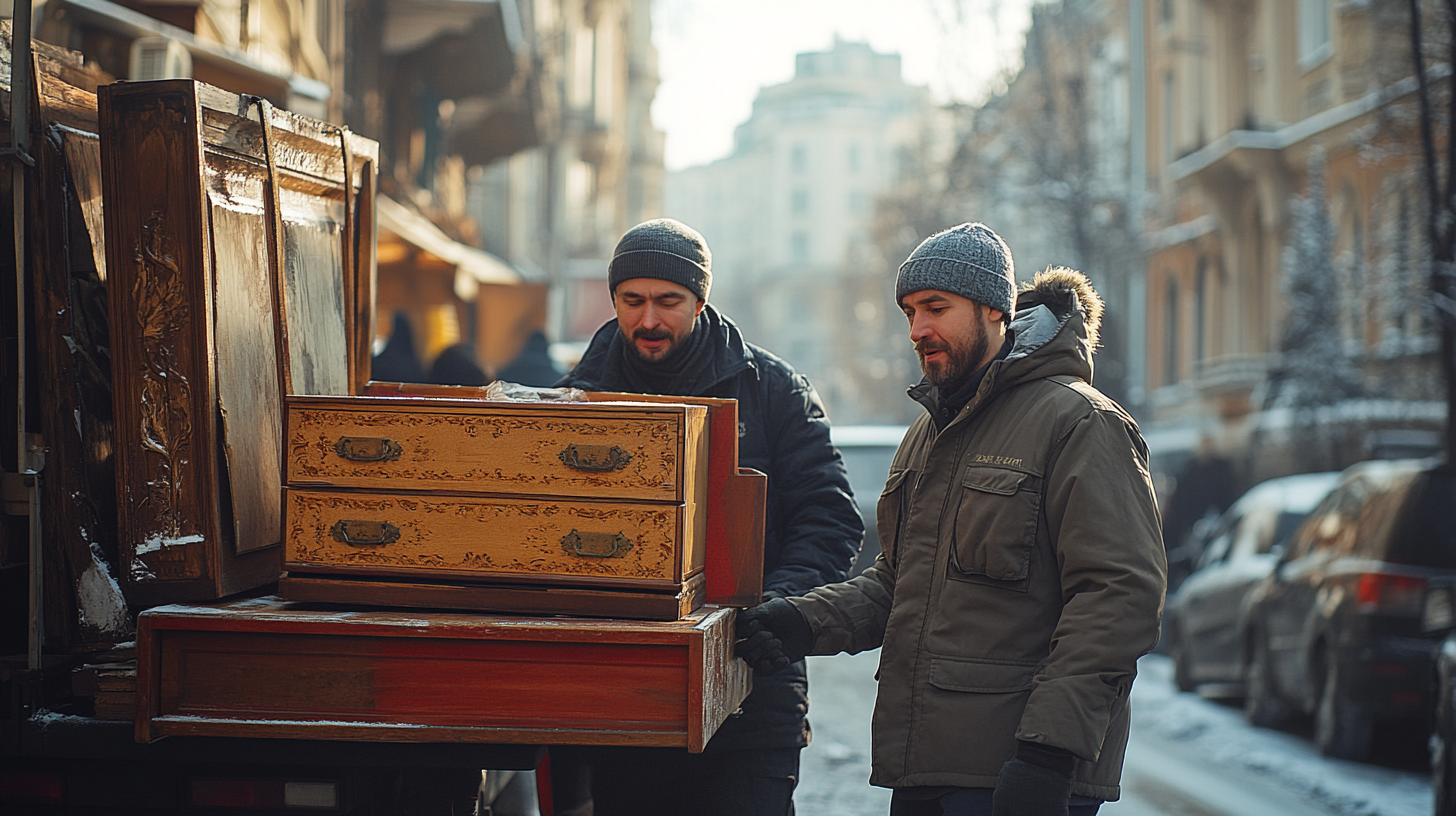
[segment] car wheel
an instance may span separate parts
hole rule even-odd
[[[1366,707],[1348,699],[1337,661],[1332,654],[1325,658],[1324,680],[1321,686],[1315,712],[1314,737],[1316,745],[1322,754],[1329,757],[1363,762],[1369,756],[1372,731],[1372,717]]]
[[[1444,728],[1439,722],[1436,726],[1437,734],[1431,739],[1432,784],[1435,801],[1434,816],[1456,816],[1456,789],[1452,788],[1456,780],[1452,765],[1452,755],[1448,738],[1440,733]]]
[[[1434,716],[1429,741],[1429,749],[1435,805],[1434,816],[1456,816],[1456,771],[1453,767],[1452,734],[1452,690],[1446,672],[1438,667],[1433,685],[1436,691]]]
[[[1254,726],[1264,728],[1279,728],[1289,719],[1290,706],[1277,694],[1270,676],[1267,650],[1261,640],[1250,644],[1248,657],[1245,662],[1244,679],[1245,690],[1244,711],[1247,719]]]
[[[1195,690],[1198,684],[1192,679],[1191,659],[1188,653],[1187,640],[1176,627],[1170,630],[1170,645],[1169,650],[1174,666],[1174,677],[1175,683],[1180,692],[1191,692]]]

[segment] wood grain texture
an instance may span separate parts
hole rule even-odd
[[[124,609],[92,607],[78,587],[93,565],[92,548],[114,537],[109,502],[97,490],[114,491],[114,484],[106,484],[104,463],[98,468],[98,451],[109,453],[110,396],[104,378],[107,342],[104,297],[99,280],[89,272],[92,256],[84,224],[77,223],[78,177],[88,181],[89,165],[72,165],[62,139],[75,138],[82,159],[95,156],[96,113],[93,105],[83,114],[87,134],[55,128],[58,123],[82,124],[75,109],[60,117],[41,93],[30,138],[35,167],[27,172],[25,235],[28,321],[33,353],[30,380],[34,427],[48,448],[45,472],[40,480],[43,545],[46,650],[65,650],[79,642],[123,638],[127,622]],[[50,73],[56,64],[36,54],[43,85],[63,84]],[[100,310],[92,310],[88,295],[102,295]],[[12,326],[16,317],[12,298],[5,323]]]
[[[712,710],[734,710],[748,690],[735,680],[695,684],[694,679],[725,671],[715,662],[732,630],[732,610],[702,609],[682,621],[655,622],[553,618],[506,618],[466,613],[331,612],[265,598],[214,607],[160,607],[140,615],[138,737],[145,742],[169,735],[237,736],[416,742],[494,742],[701,747],[718,724],[690,712],[690,700],[709,695],[737,695],[711,701]],[[692,642],[721,644],[695,650]]]
[[[277,595],[291,601],[358,605],[363,606],[471,610],[533,615],[561,615],[671,621],[686,617],[703,604],[703,579],[701,575],[692,577],[675,589],[659,592],[543,586],[429,582],[418,580],[408,583],[369,578],[290,573],[280,577]]]
[[[633,394],[613,392],[588,392],[588,399],[594,402],[630,401],[677,402],[704,406],[708,410],[707,427],[706,512],[702,520],[705,544],[703,556],[707,581],[705,593],[707,603],[728,606],[747,607],[761,602],[762,588],[766,477],[758,471],[738,468],[738,440],[739,426],[736,400],[708,398]]]
[[[112,84],[100,88],[100,116],[107,139],[101,144],[117,425],[118,515],[124,591],[135,605],[220,597],[275,580],[280,572],[279,522],[282,443],[281,388],[271,382],[290,362],[278,357],[274,302],[258,290],[259,275],[272,287],[277,265],[257,253],[257,236],[269,234],[259,191],[269,175],[261,148],[260,115],[248,100],[190,80]],[[328,267],[337,281],[310,287],[327,292],[343,292],[342,241],[372,245],[372,236],[342,236],[337,228],[346,183],[371,193],[377,145],[350,134],[350,149],[358,158],[346,179],[338,128],[275,110],[271,120],[280,133],[278,171],[286,222],[314,225],[322,237],[294,241],[293,265],[316,275]],[[342,339],[320,357],[340,392],[349,388],[348,344]],[[345,334],[348,305],[341,294],[328,294],[337,335]],[[338,249],[321,247],[331,235]]]
[[[62,135],[66,160],[74,186],[73,190],[92,244],[92,259],[100,280],[106,280],[104,224],[99,137],[89,133],[66,131]]]
[[[283,523],[281,503],[282,473],[281,450],[265,441],[282,438],[281,398],[274,330],[273,291],[268,275],[267,246],[259,213],[228,207],[212,196],[210,210],[216,270],[216,341],[219,348],[228,349],[227,364],[217,366],[218,401],[222,424],[235,549],[240,553],[280,544]]]
[[[353,200],[354,211],[351,262],[351,273],[346,281],[352,311],[349,316],[348,328],[350,341],[350,394],[360,394],[370,378],[375,331],[374,318],[376,305],[377,255],[375,204],[377,165],[377,157],[361,156],[356,150],[353,154],[354,171],[360,178],[359,190]]]
[[[291,485],[322,485],[392,490],[440,490],[676,502],[704,499],[707,489],[694,474],[706,452],[699,440],[706,414],[703,408],[678,406],[649,410],[651,406],[589,407],[580,405],[374,398],[328,399],[290,398],[287,405],[288,480]],[[602,472],[569,465],[568,447],[620,450],[629,459],[621,467]],[[341,439],[389,440],[399,446],[398,453],[378,461],[351,461],[338,450]]]
[[[185,93],[131,100],[119,106],[109,85],[100,96],[100,118],[108,138],[102,143],[103,194],[105,198],[117,439],[119,534],[124,589],[134,603],[154,602],[171,594],[149,590],[162,583],[187,584],[186,596],[214,582],[208,550],[220,540],[212,441],[215,436],[207,295],[209,285],[200,186],[201,147],[197,138],[185,138],[189,123],[197,119],[196,97]]]
[[[341,395],[349,394],[350,370],[347,328],[349,305],[345,300],[342,248],[343,203],[286,189],[281,197],[284,222],[284,268],[282,292],[290,335],[290,362],[294,394]]]
[[[482,386],[469,386],[390,382],[369,380],[356,393],[361,396],[376,397],[452,399],[453,400],[479,400],[483,401],[488,399],[487,388]]]
[[[647,586],[680,582],[678,554],[685,531],[682,505],[572,500],[539,500],[457,495],[287,489],[286,565],[290,570],[368,573],[378,575],[445,576]],[[565,540],[572,533],[626,537],[617,555],[575,555]],[[393,542],[352,544],[340,539],[349,531],[337,529],[341,521],[393,525],[395,538]],[[357,536],[366,541],[373,531]]]
[[[695,627],[695,636],[690,640],[689,679],[689,750],[695,753],[704,750],[708,739],[746,697],[752,688],[752,674],[747,664],[734,654],[735,630],[733,626],[700,626]]]
[[[727,529],[728,539],[726,545],[719,553],[728,563],[719,566],[718,574],[732,577],[720,583],[716,603],[726,606],[748,607],[762,602],[762,585],[766,507],[767,475],[751,469],[739,468],[736,474],[725,482],[721,501],[724,515],[733,520]]]

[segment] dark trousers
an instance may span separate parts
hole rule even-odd
[[[960,788],[932,799],[912,799],[896,791],[891,800],[890,816],[991,816],[993,788]],[[1095,816],[1101,803],[1069,805],[1068,816]]]
[[[580,808],[587,795],[594,804],[593,816],[643,816],[695,814],[706,816],[792,816],[794,812],[792,797],[799,773],[799,747],[767,748],[691,754],[681,749],[653,748],[551,748],[553,802],[558,814]]]

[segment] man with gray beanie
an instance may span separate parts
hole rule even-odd
[[[620,239],[607,271],[616,318],[597,331],[578,366],[559,384],[595,390],[737,399],[740,464],[768,475],[764,563],[764,599],[801,595],[816,587],[844,579],[858,551],[864,531],[840,456],[832,445],[823,405],[809,382],[779,358],[745,340],[735,323],[707,302],[712,280],[711,254],[702,235],[673,219],[657,219],[635,226]],[[627,748],[551,749],[553,792],[557,814],[586,812],[587,789],[597,816],[669,814],[791,815],[801,749],[809,740],[806,666],[801,656],[772,677],[758,679],[745,703],[719,728],[703,753],[695,755],[679,749]]]
[[[1128,698],[1138,659],[1156,644],[1166,576],[1159,516],[1148,472],[1146,447],[1134,420],[1090,383],[1103,303],[1084,276],[1067,268],[1047,268],[1017,293],[1011,253],[998,234],[973,222],[938,233],[921,243],[900,268],[895,288],[925,379],[908,393],[927,410],[910,428],[894,458],[876,513],[882,555],[855,579],[746,609],[738,618],[739,654],[766,676],[807,655],[880,649],[871,784],[892,788],[891,816],[1091,816],[1103,801],[1116,800],[1129,723]]]

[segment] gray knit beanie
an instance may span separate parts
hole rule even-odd
[[[608,282],[612,294],[621,282],[637,278],[660,279],[686,287],[700,299],[706,300],[711,284],[711,253],[703,236],[689,226],[670,218],[661,218],[642,223],[628,230],[619,241],[608,268]]]
[[[999,235],[982,223],[967,223],[943,231],[925,239],[899,268],[895,290],[896,302],[900,303],[907,294],[928,289],[950,292],[1012,315],[1017,297],[1012,253]]]

